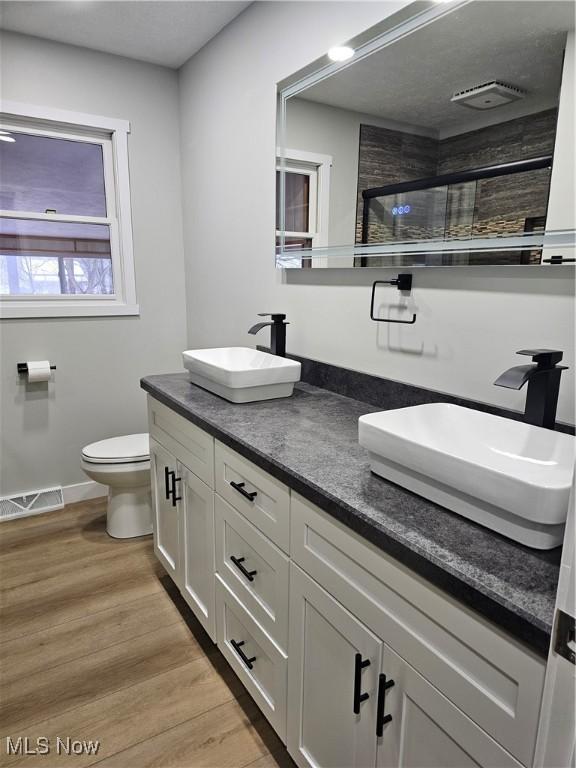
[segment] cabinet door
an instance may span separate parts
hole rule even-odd
[[[182,595],[210,637],[215,641],[214,570],[214,493],[201,479],[179,463],[178,468],[180,504],[180,552],[179,587]]]
[[[176,461],[173,456],[154,440],[150,438],[150,450],[153,516],[153,534],[154,552],[165,569],[175,582],[178,582],[179,539],[178,508],[172,499],[171,489],[177,470]]]
[[[382,642],[315,582],[292,563],[290,570],[290,623],[287,744],[289,752],[299,766],[326,768],[368,768],[375,766],[376,756],[375,718],[376,712],[376,689],[382,649]]]
[[[520,764],[485,732],[427,681],[412,667],[388,647],[384,646],[382,669],[379,682],[379,705],[376,719],[382,723],[378,740],[378,768],[495,768],[522,768]]]

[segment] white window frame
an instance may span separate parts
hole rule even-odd
[[[297,232],[276,230],[276,236],[281,238],[294,237],[310,239],[313,248],[326,247],[328,243],[329,211],[330,175],[333,158],[328,155],[293,149],[282,150],[278,148],[277,153],[276,171],[297,173],[310,176],[310,184],[309,229],[307,232]]]
[[[114,293],[106,295],[56,295],[19,296],[0,295],[0,319],[24,318],[139,315],[136,292],[131,217],[128,152],[128,137],[130,126],[129,121],[6,101],[2,101],[0,108],[0,129],[101,144],[103,153],[104,178],[107,208],[105,217],[92,217],[0,210],[0,216],[10,218],[93,224],[104,224],[109,227]]]

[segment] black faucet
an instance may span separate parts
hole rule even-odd
[[[517,354],[532,356],[533,364],[523,365],[510,368],[498,377],[494,385],[520,390],[527,381],[528,385],[524,420],[530,424],[550,429],[555,429],[557,404],[559,392],[561,372],[568,367],[556,365],[562,360],[563,351],[544,349],[520,350]]]
[[[271,340],[270,349],[271,353],[278,356],[285,357],[286,353],[286,325],[290,323],[285,322],[286,314],[281,314],[259,313],[258,317],[271,317],[271,322],[260,322],[251,327],[248,332],[253,335],[259,332],[262,328],[271,326]]]

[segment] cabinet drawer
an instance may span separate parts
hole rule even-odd
[[[286,736],[287,657],[255,622],[235,596],[217,575],[216,584],[217,637],[219,648],[284,743]]]
[[[342,525],[293,493],[291,503],[291,551],[293,560],[300,566],[474,721],[525,765],[532,763],[545,670],[545,663],[526,648]]]
[[[166,448],[187,467],[210,487],[214,488],[214,438],[152,397],[148,397],[148,411],[149,431],[151,436]]]
[[[289,551],[289,506],[290,493],[289,488],[216,440],[215,449],[215,488],[218,494],[231,504],[285,552]]]
[[[216,553],[216,570],[229,588],[240,600],[252,616],[282,649],[286,650],[288,629],[288,604],[289,560],[277,547],[225,501],[215,494]]]

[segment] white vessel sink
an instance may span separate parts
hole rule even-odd
[[[232,402],[243,403],[292,396],[294,383],[300,380],[301,363],[250,348],[242,347],[225,347],[208,349],[190,350],[183,352],[183,361],[192,382]]]
[[[572,436],[450,404],[436,403],[364,415],[359,420],[359,441],[369,452],[373,472],[476,522],[531,547],[548,550],[562,543],[575,459],[575,441]]]

